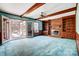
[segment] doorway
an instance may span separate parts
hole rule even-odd
[[[10,25],[9,18],[3,16],[2,19],[2,40],[3,42],[9,40],[10,38]]]

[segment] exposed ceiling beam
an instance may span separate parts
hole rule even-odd
[[[70,12],[76,10],[76,7],[72,7],[74,8],[71,8],[64,10],[57,12],[47,15],[46,16],[37,18],[37,19],[41,19],[53,16],[65,13]]]
[[[38,8],[45,4],[46,3],[37,3],[35,4],[31,7],[25,12],[20,16],[23,16],[24,14],[28,14],[32,12]]]

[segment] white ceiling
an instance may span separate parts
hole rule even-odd
[[[35,19],[40,17],[41,13],[42,12],[43,12],[47,15],[53,13],[63,10],[77,6],[76,5],[76,3],[47,3],[45,4],[32,12],[28,14],[23,15],[27,17],[35,18]],[[22,14],[26,11],[32,6],[36,3],[3,3],[1,4],[0,2],[0,10],[8,12],[13,14],[20,15]],[[45,20],[45,19],[44,18],[44,20]]]
[[[72,12],[65,13],[58,15],[53,16],[42,19],[39,19],[43,21],[46,20],[51,20],[59,18],[66,16],[73,15],[75,14],[75,11],[70,11]]]
[[[29,8],[35,4],[36,3],[0,3],[0,10],[14,14],[19,15],[23,14],[23,13],[29,9]]]
[[[29,14],[27,15],[26,13],[24,16],[35,18],[41,17],[40,14],[41,16],[41,12],[43,12],[47,15],[53,13],[63,10],[74,7],[77,5],[74,3],[46,3],[46,4],[42,6],[36,10]]]

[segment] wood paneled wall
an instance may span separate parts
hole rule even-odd
[[[53,29],[59,31],[59,33],[56,37],[56,34],[55,37],[69,38],[76,39],[76,35],[75,22],[76,18],[75,20],[75,15],[69,15],[71,16],[67,16],[56,19],[52,19],[48,21],[43,21],[45,30],[43,31],[45,36],[46,35],[55,36],[50,34],[51,33],[51,29],[52,31]],[[65,25],[64,22],[63,21],[65,21]]]

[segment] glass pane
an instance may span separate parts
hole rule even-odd
[[[26,21],[18,20],[11,20],[11,33],[12,31],[11,35],[12,39],[19,39],[17,38],[21,39],[19,38],[25,38],[26,36]]]
[[[32,27],[33,28],[32,26],[34,24],[31,22],[27,22],[27,37],[32,37],[33,35]]]

